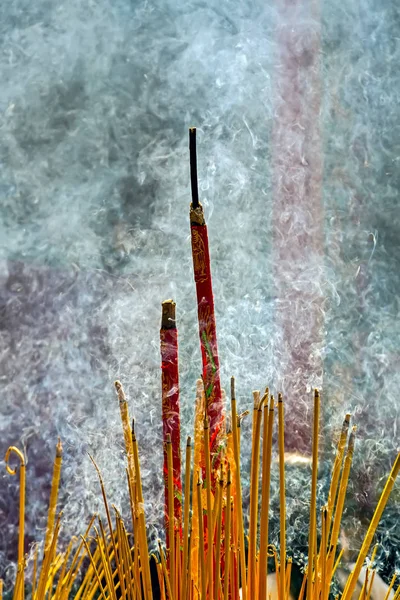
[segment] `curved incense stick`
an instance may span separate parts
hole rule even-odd
[[[22,565],[24,560],[24,542],[25,520],[25,487],[26,483],[25,464],[25,458],[22,452],[16,446],[10,446],[7,450],[4,460],[6,465],[6,469],[9,474],[14,476],[17,472],[17,468],[10,468],[9,461],[11,454],[15,454],[18,458],[20,462],[20,495],[19,518],[19,530],[18,553],[18,565]]]

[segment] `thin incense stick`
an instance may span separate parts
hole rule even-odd
[[[60,437],[56,446],[56,454],[54,462],[52,482],[49,507],[48,512],[48,516],[45,540],[44,543],[44,552],[46,552],[50,544],[53,534],[57,504],[62,462],[62,447]]]
[[[197,473],[201,470],[202,460],[201,460],[203,441],[203,431],[205,407],[204,389],[203,382],[200,378],[196,383],[196,400],[195,411],[194,434],[194,450],[193,473]],[[199,547],[200,539],[197,500],[197,492],[194,490],[192,497],[192,521],[191,525],[192,531],[191,556],[192,570],[189,572],[195,589],[199,588]]]
[[[205,465],[205,476],[207,511],[207,578],[209,583],[208,590],[208,599],[213,600],[213,536],[212,521],[211,478],[210,443],[210,441],[208,418],[207,416],[204,420],[204,443]]]
[[[125,393],[122,385],[120,381],[116,380],[114,384],[118,396],[121,420],[125,445],[125,449],[127,458],[128,482],[131,503],[132,525],[134,526],[135,515],[136,509],[135,504],[136,500],[135,481],[135,473],[133,453],[132,442],[131,422],[130,422],[128,405]]]
[[[148,556],[149,556],[146,532],[146,527],[144,509],[144,501],[142,489],[142,483],[139,457],[138,446],[134,429],[134,421],[132,421],[132,443],[135,472],[137,475],[137,495],[139,504],[138,509],[139,530],[141,539],[139,543],[140,545],[140,552],[144,577],[144,588],[146,600],[152,600],[153,596],[152,591],[150,571]]]
[[[356,427],[353,426],[348,443],[348,447],[344,463],[340,484],[339,490],[332,527],[332,532],[331,536],[327,570],[329,581],[331,577],[331,571],[336,551],[340,530],[340,526],[344,505],[350,471],[353,457],[356,432]]]
[[[328,592],[326,580],[326,570],[327,562],[326,558],[327,544],[328,513],[327,506],[323,506],[321,510],[321,515],[322,531],[320,548],[319,559],[319,567],[321,570],[321,588],[322,592],[321,596],[321,600],[325,600],[328,596]]]
[[[393,575],[386,593],[385,596],[383,600],[388,600],[388,599],[393,588],[396,580],[397,578],[397,573],[393,573],[395,574]]]
[[[224,543],[225,553],[225,563],[224,586],[224,600],[228,600],[230,573],[231,559],[230,561],[231,549],[231,525],[232,521],[231,514],[231,473],[229,468],[228,470],[227,479],[226,494],[225,517],[225,539]]]
[[[185,600],[187,593],[187,584],[188,572],[190,575],[190,571],[188,568],[188,554],[189,532],[190,497],[191,495],[190,483],[191,477],[191,439],[189,436],[187,440],[185,460],[185,482],[184,491],[185,495],[184,510],[183,539],[183,557],[182,562],[183,568],[181,594],[181,600]]]
[[[18,551],[18,565],[22,565],[24,561],[24,546],[25,524],[25,491],[26,483],[25,462],[25,458],[22,452],[16,446],[11,446],[7,449],[4,461],[6,465],[7,473],[13,476],[17,474],[17,468],[14,469],[9,466],[9,461],[11,454],[15,454],[19,460],[20,480],[20,493],[19,516],[19,528]],[[22,581],[21,585],[23,585]]]
[[[351,597],[355,587],[363,564],[366,557],[377,527],[399,472],[400,468],[400,452],[399,452],[393,466],[390,474],[387,480],[379,501],[367,531],[354,568],[348,581],[341,600],[349,600]]]
[[[167,472],[167,487],[168,495],[167,518],[169,537],[169,550],[168,554],[169,564],[169,575],[171,583],[171,586],[174,596],[176,591],[175,580],[175,550],[174,527],[174,505],[173,482],[173,468],[172,447],[170,434],[168,433],[166,437]]]
[[[320,400],[320,396],[318,390],[315,390],[314,395],[314,414],[313,431],[312,454],[312,474],[311,489],[310,512],[309,548],[308,549],[308,576],[306,596],[307,600],[311,600],[313,590],[312,585],[314,562],[314,553],[316,538],[316,506],[317,486],[318,464],[318,446],[319,424]]]
[[[259,581],[259,588],[258,595],[260,600],[267,597],[268,547],[268,537],[270,489],[271,468],[272,446],[272,438],[274,414],[274,398],[272,394],[269,399],[269,405],[265,404],[264,409],[263,442],[262,469],[262,500],[260,530],[260,556],[259,560],[260,564]]]
[[[248,574],[248,594],[249,598],[254,598],[256,594],[256,558],[257,536],[258,512],[259,469],[260,459],[260,439],[262,415],[262,407],[268,396],[267,392],[260,401],[260,392],[253,392],[254,397],[255,415],[253,434],[252,454],[250,482],[250,511],[249,534]]]
[[[221,585],[221,549],[222,527],[222,509],[224,490],[224,481],[221,474],[219,480],[216,515],[216,537],[215,560],[214,587],[214,596],[215,600],[219,600],[219,592]],[[226,565],[226,558],[225,563]]]
[[[351,415],[347,412],[343,423],[339,440],[332,473],[330,487],[328,496],[327,515],[327,537],[329,535],[334,506],[336,499],[341,468],[343,462],[344,454],[349,427]]]
[[[201,598],[202,600],[206,598],[206,580],[205,559],[204,536],[203,516],[202,495],[202,484],[200,479],[200,475],[198,475],[197,488],[196,487],[197,499],[197,504],[199,524],[200,543],[199,548],[199,559],[201,590]]]
[[[240,462],[239,442],[238,433],[238,423],[235,392],[235,380],[233,376],[231,379],[231,403],[232,425],[233,442],[235,465],[235,476],[236,478],[235,485],[237,500],[237,515],[236,513],[238,531],[240,555],[240,567],[242,587],[242,594],[243,600],[247,600],[246,570],[245,557],[244,529],[243,524],[242,493],[241,485]]]
[[[280,508],[280,583],[279,581],[281,596],[280,595],[281,600],[285,600],[285,592],[286,588],[285,583],[286,555],[286,503],[285,480],[285,465],[284,430],[284,410],[282,394],[278,393],[278,424],[279,458]]]

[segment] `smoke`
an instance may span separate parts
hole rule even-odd
[[[398,315],[400,245],[397,195],[400,182],[398,120],[399,9],[394,1],[350,3],[276,2],[107,0],[58,2],[18,0],[0,5],[0,165],[0,364],[1,382],[0,455],[11,443],[25,449],[28,457],[27,545],[43,537],[55,444],[59,434],[64,446],[61,497],[64,539],[83,532],[89,515],[101,508],[98,482],[87,452],[99,463],[110,499],[128,515],[122,432],[112,382],[117,377],[124,383],[137,424],[150,535],[159,535],[163,503],[159,336],[161,301],[171,296],[176,301],[179,332],[183,439],[191,432],[196,379],[201,371],[189,233],[188,125],[198,126],[200,194],[209,227],[222,382],[227,389],[231,373],[236,375],[240,407],[251,407],[251,390],[268,385],[284,390],[287,396],[287,446],[307,452],[311,386],[322,386],[324,424],[321,441],[326,461],[331,458],[331,441],[347,409],[353,412],[362,442],[355,458],[355,474],[370,474],[356,490],[351,516],[362,529],[362,509],[376,501],[375,482],[389,470],[398,443],[399,417],[398,405],[400,329]],[[18,526],[18,483],[3,470],[0,474],[0,576],[12,581]],[[394,509],[388,528],[394,541],[400,536]],[[249,446],[243,426],[243,454],[248,457]],[[399,564],[399,554],[392,550],[391,565]],[[295,489],[303,489],[299,474]]]

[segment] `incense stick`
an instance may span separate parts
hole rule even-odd
[[[18,552],[18,565],[22,565],[24,561],[24,543],[25,521],[25,488],[26,484],[25,463],[25,458],[21,451],[16,446],[11,446],[7,449],[4,461],[6,465],[7,473],[13,476],[17,474],[17,468],[13,469],[9,466],[9,461],[11,454],[15,454],[19,460],[20,478],[20,494],[19,517],[19,529]]]
[[[278,418],[279,462],[279,477],[280,491],[279,495],[280,501],[280,577],[279,583],[280,597],[285,600],[286,580],[285,576],[286,562],[286,503],[285,480],[284,429],[284,410],[282,394],[278,394]]]
[[[180,402],[178,356],[178,334],[176,324],[176,303],[172,300],[167,300],[162,303],[162,313],[160,335],[161,363],[162,414],[163,432],[164,443],[169,433],[172,446],[172,464],[174,504],[173,508],[174,528],[178,530],[181,536],[181,523],[182,513],[181,498],[182,494],[181,475],[180,430]],[[165,515],[168,502],[168,481],[167,456],[164,450],[164,474],[165,496]],[[168,524],[166,521],[167,546],[169,542],[169,531]]]
[[[233,443],[235,466],[235,486],[237,498],[237,521],[240,555],[240,570],[242,586],[242,592],[243,600],[247,600],[246,570],[245,559],[244,529],[243,524],[242,497],[240,466],[240,458],[238,432],[238,423],[235,392],[235,380],[233,376],[231,379],[231,405],[232,425]]]
[[[318,446],[319,424],[320,397],[318,390],[315,390],[314,395],[314,415],[313,436],[312,459],[312,474],[311,489],[310,512],[309,546],[308,551],[308,581],[306,593],[307,600],[311,600],[313,590],[312,587],[312,583],[314,563],[314,556],[316,537],[316,509],[317,487],[318,461]]]
[[[73,596],[73,600],[93,600],[97,594],[104,600],[151,600],[153,595],[150,578],[143,496],[138,447],[133,422],[131,448],[137,480],[135,485],[137,513],[134,520],[135,542],[131,543],[132,535],[127,533],[120,512],[112,505],[115,517],[112,521],[103,481],[98,465],[91,459],[98,475],[107,518],[105,523],[99,516],[95,527],[93,517],[77,548],[73,553],[75,541],[71,540],[64,554],[56,553],[62,515],[57,517],[52,538],[42,562],[38,579],[36,558],[33,579],[33,600],[67,600],[81,569],[84,569],[79,586]],[[162,599],[168,600],[239,600],[239,566],[243,561],[240,546],[235,546],[233,539],[234,523],[240,524],[241,481],[239,479],[236,498],[232,494],[232,479],[228,454],[219,473],[219,482],[213,507],[210,486],[210,461],[206,462],[205,490],[199,477],[196,485],[198,529],[198,542],[197,567],[200,573],[198,588],[193,577],[192,553],[193,533],[189,528],[190,499],[191,446],[188,438],[186,453],[184,540],[181,549],[179,530],[170,533],[173,548],[169,550],[169,569],[166,563],[163,548],[159,546],[161,563],[156,566]],[[268,513],[274,403],[272,394],[268,406],[264,406],[262,470],[262,500],[260,520],[255,519],[254,500],[256,482],[260,416],[257,411],[255,422],[251,481],[253,532],[260,525],[260,547],[254,551],[254,540],[249,536],[248,569],[251,573],[248,588],[243,577],[241,597],[245,589],[256,600],[264,600],[270,596],[267,590],[266,565],[263,556],[267,549],[268,537]],[[328,543],[328,505],[322,508],[321,517],[322,527],[318,555],[313,544],[313,562],[308,564],[298,600],[303,600],[307,588],[312,590],[312,600],[327,600],[332,579],[343,554],[342,549],[333,567],[354,447],[355,427],[349,439],[335,504],[331,509],[333,515],[331,537]],[[378,524],[400,469],[400,454],[395,461],[367,532],[355,566],[346,583],[343,595],[344,600],[351,598]],[[279,600],[289,597],[292,563],[291,557],[285,562],[281,552],[279,565],[276,548],[274,550]],[[371,567],[378,549],[375,545],[362,586],[359,600],[371,600],[376,570]],[[18,567],[13,600],[23,600],[24,580],[24,561]],[[238,451],[236,402],[234,384],[232,380],[232,427],[232,440]],[[203,447],[208,448],[208,428],[205,422]],[[282,457],[282,426],[278,435],[278,446]],[[281,425],[284,419],[282,400],[278,403]],[[14,472],[8,462],[12,451],[21,460],[19,453],[10,450],[7,457],[8,470]],[[314,403],[318,417],[319,394],[314,394]],[[318,439],[317,419],[314,418],[314,441]],[[317,459],[317,444],[313,444],[313,466]],[[207,503],[207,516],[203,511],[203,492]],[[169,440],[169,467],[172,463],[171,444]],[[240,461],[232,460],[240,475]],[[395,580],[393,576],[386,600],[394,586]],[[210,569],[210,557],[218,562]],[[168,502],[173,512],[173,496]],[[250,550],[255,558],[251,566]],[[261,409],[265,397],[258,405],[257,410]],[[85,555],[90,561],[84,568]],[[315,482],[315,465],[311,476]],[[337,456],[343,452],[339,446]]]
[[[189,132],[192,192],[192,201],[190,211],[191,240],[194,276],[196,288],[198,320],[200,344],[202,359],[202,374],[205,392],[207,414],[210,419],[210,432],[211,456],[213,467],[213,486],[217,483],[214,475],[219,467],[221,438],[223,434],[224,417],[223,412],[224,408],[220,380],[220,372],[212,282],[208,234],[202,206],[199,202],[198,195],[196,157],[196,128],[191,128]]]

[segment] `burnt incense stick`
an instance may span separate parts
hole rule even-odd
[[[199,332],[202,360],[202,373],[205,389],[207,413],[210,419],[210,448],[214,474],[217,470],[220,460],[220,439],[223,433],[224,418],[223,413],[224,406],[221,389],[216,327],[208,237],[207,227],[205,222],[203,210],[198,198],[196,158],[196,128],[191,128],[189,133],[191,166],[192,200],[190,211],[191,236],[194,276],[196,287]],[[213,477],[213,487],[217,478]],[[202,467],[204,473],[204,463]]]
[[[195,127],[191,127],[189,130],[189,140],[190,162],[190,175],[191,183],[192,205],[193,209],[197,209],[199,206],[198,183],[197,170],[197,159],[196,136],[197,131]]]

